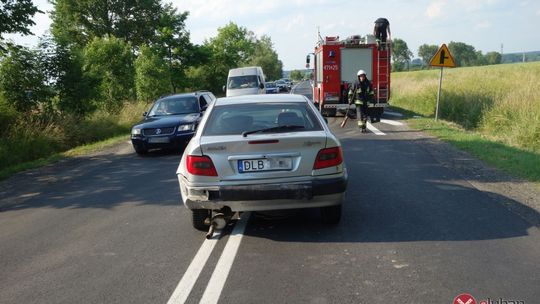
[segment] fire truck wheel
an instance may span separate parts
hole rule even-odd
[[[331,117],[335,117],[336,115],[336,110],[335,108],[333,109],[324,109],[323,111],[323,115],[326,116]]]

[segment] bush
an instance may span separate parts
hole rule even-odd
[[[47,157],[83,144],[87,144],[106,139],[116,135],[129,134],[131,126],[142,118],[142,114],[149,106],[145,103],[126,103],[122,111],[116,114],[112,114],[104,110],[100,110],[85,118],[81,118],[77,115],[67,114],[35,113],[31,115],[19,115],[14,117],[6,129],[13,130],[9,132],[3,132],[0,136],[1,143],[0,148],[0,170],[22,163]],[[3,105],[0,98],[0,111]],[[1,111],[0,116],[8,112]],[[4,123],[3,118],[0,122]]]

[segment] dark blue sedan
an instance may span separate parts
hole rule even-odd
[[[215,97],[211,92],[205,91],[200,91],[191,93],[177,94],[161,98],[156,101],[148,112],[144,113],[145,119],[132,127],[131,136],[131,140],[135,151],[139,154],[145,154],[151,149],[160,148],[183,149],[188,142],[192,138],[204,112],[210,103],[214,102]]]

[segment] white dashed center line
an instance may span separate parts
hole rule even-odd
[[[205,240],[198,251],[170,298],[167,304],[183,304],[187,299],[200,274],[220,237],[220,233],[216,233],[212,239]]]
[[[382,132],[375,127],[369,122],[367,122],[367,129],[374,133],[375,134],[380,136],[385,135],[386,135],[386,134]]]
[[[221,256],[212,275],[201,300],[200,303],[209,304],[218,303],[219,298],[235,258],[243,236],[250,213],[243,213],[241,219],[236,224],[232,232]]]
[[[236,223],[230,236],[207,286],[200,303],[217,303],[233,263],[245,230],[250,214],[251,213],[243,213],[240,220]],[[217,232],[212,239],[205,240],[198,251],[167,303],[168,304],[184,304],[188,298],[198,278],[220,237],[221,232]]]

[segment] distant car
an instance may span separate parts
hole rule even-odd
[[[228,73],[227,84],[223,87],[224,93],[225,91],[227,97],[243,95],[260,94],[265,94],[266,92],[264,84],[266,82],[264,73],[261,67],[257,66],[250,67],[245,67],[230,69]]]
[[[286,82],[282,80],[278,80],[276,81],[275,82],[276,86],[279,88],[279,92],[288,92],[289,90]]]
[[[280,79],[283,80],[286,84],[287,85],[289,92],[292,87],[293,83],[291,80],[292,79],[286,78],[282,78],[284,79]]]
[[[265,84],[266,90],[266,94],[272,94],[279,93],[279,89],[276,85],[275,82],[266,82]]]
[[[327,223],[338,223],[341,217],[341,207],[347,185],[348,176],[344,161],[340,142],[326,124],[324,119],[310,101],[305,96],[290,94],[252,95],[217,99],[208,109],[195,135],[186,148],[177,170],[182,200],[186,207],[192,210],[192,226],[198,230],[208,229],[209,225],[207,218],[211,217],[213,211],[217,213],[306,208],[320,208],[323,221]]]
[[[131,136],[132,145],[137,154],[146,154],[150,149],[161,148],[183,148],[193,136],[202,116],[208,105],[214,102],[216,98],[211,92],[205,91],[196,91],[198,92],[171,95],[158,99],[153,105],[148,112],[144,113],[144,119],[140,122],[132,127]]]

